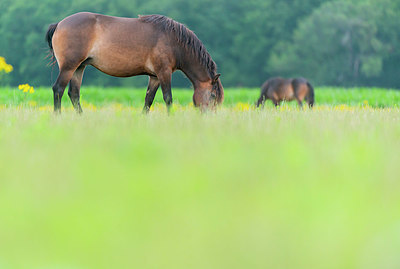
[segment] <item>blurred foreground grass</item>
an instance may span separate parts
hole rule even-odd
[[[176,106],[169,117],[161,104],[147,116],[140,115],[141,104],[133,107],[105,106],[95,110],[86,108],[82,117],[68,110],[59,116],[33,108],[3,108],[0,112],[0,269],[29,268],[175,268],[400,268],[400,226],[399,166],[400,160],[400,110],[396,108],[381,109],[349,107],[338,109],[323,106],[314,110],[280,109],[267,108],[263,111],[225,107],[214,113],[201,114],[193,108]]]

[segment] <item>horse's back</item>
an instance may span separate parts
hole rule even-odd
[[[90,22],[92,22],[96,21],[96,17],[101,14],[99,14],[88,12],[79,12],[66,17],[62,20],[59,23],[59,27],[64,26],[76,26]]]
[[[116,26],[124,28],[124,26],[128,25],[132,26],[132,24],[139,20],[136,18],[130,18],[110,16],[106,15],[88,12],[80,12],[71,15],[65,18],[59,22],[58,27],[61,28],[69,28],[69,31],[73,29],[78,30],[83,27],[87,26],[92,27],[96,24],[101,25],[104,29],[109,28],[108,30],[116,30],[111,28]]]
[[[281,87],[282,84],[283,86],[284,80],[284,79],[280,77],[273,77],[275,78],[271,78],[264,82],[264,83],[261,88],[262,93],[266,93],[265,94],[271,93],[275,91]]]
[[[73,41],[78,40],[89,45],[102,45],[105,51],[117,46],[120,51],[125,48],[129,48],[133,46],[137,47],[140,41],[156,41],[156,38],[152,32],[152,28],[150,24],[143,24],[136,18],[130,18],[116,17],[93,13],[85,12],[80,12],[67,17],[59,22],[56,31],[61,33],[69,44],[69,47],[75,47],[70,43]]]
[[[291,79],[286,79],[279,77],[275,77],[266,81],[263,86],[264,88],[265,94],[266,94],[268,98],[277,100],[281,101],[282,100],[292,100],[294,97],[294,92],[293,88],[291,84]]]
[[[86,12],[73,14],[61,21],[57,27],[53,40],[54,51],[58,61],[84,62],[94,66],[103,72],[113,76],[123,77],[146,73],[153,74],[155,70],[155,61],[150,56],[158,52],[153,50],[159,40],[163,35],[156,31],[151,24],[142,22],[136,18],[130,18],[116,17]],[[156,58],[160,59],[161,58],[158,54]]]
[[[293,78],[292,80],[292,84],[295,86],[299,85],[306,84],[308,83],[307,79],[306,79],[302,77],[297,77],[299,78]]]

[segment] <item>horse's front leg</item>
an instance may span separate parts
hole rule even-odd
[[[160,82],[161,87],[163,94],[163,98],[166,104],[169,113],[172,103],[171,82],[172,73],[168,71],[158,75],[158,78]]]
[[[262,94],[256,103],[256,105],[257,109],[260,105],[263,107],[264,107],[265,101],[267,99],[265,95],[263,94]]]
[[[154,76],[149,76],[149,80],[147,89],[146,94],[145,100],[145,104],[143,108],[143,113],[148,113],[153,102],[157,91],[160,85],[160,82],[158,78]]]
[[[276,97],[272,97],[270,98],[273,103],[275,106],[276,107],[277,107],[281,104],[280,103],[279,99],[275,98]]]

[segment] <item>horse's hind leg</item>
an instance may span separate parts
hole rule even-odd
[[[143,113],[148,113],[153,102],[157,91],[160,85],[160,82],[158,78],[153,76],[149,76],[149,81],[146,93],[144,109],[143,107]]]
[[[69,86],[68,94],[75,110],[76,112],[81,113],[82,113],[82,109],[80,103],[80,89],[82,82],[83,75],[85,67],[84,65],[81,65],[74,73],[70,81]]]
[[[72,77],[74,72],[74,70],[65,70],[61,68],[59,74],[55,83],[52,88],[53,88],[54,104],[54,111],[56,112],[60,112],[61,110],[61,100],[64,93],[65,88],[68,84]]]

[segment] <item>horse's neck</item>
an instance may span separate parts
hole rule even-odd
[[[200,83],[209,81],[210,79],[207,69],[199,63],[199,61],[192,56],[191,58],[190,55],[189,55],[180,60],[181,64],[179,68],[189,79],[195,87]]]

